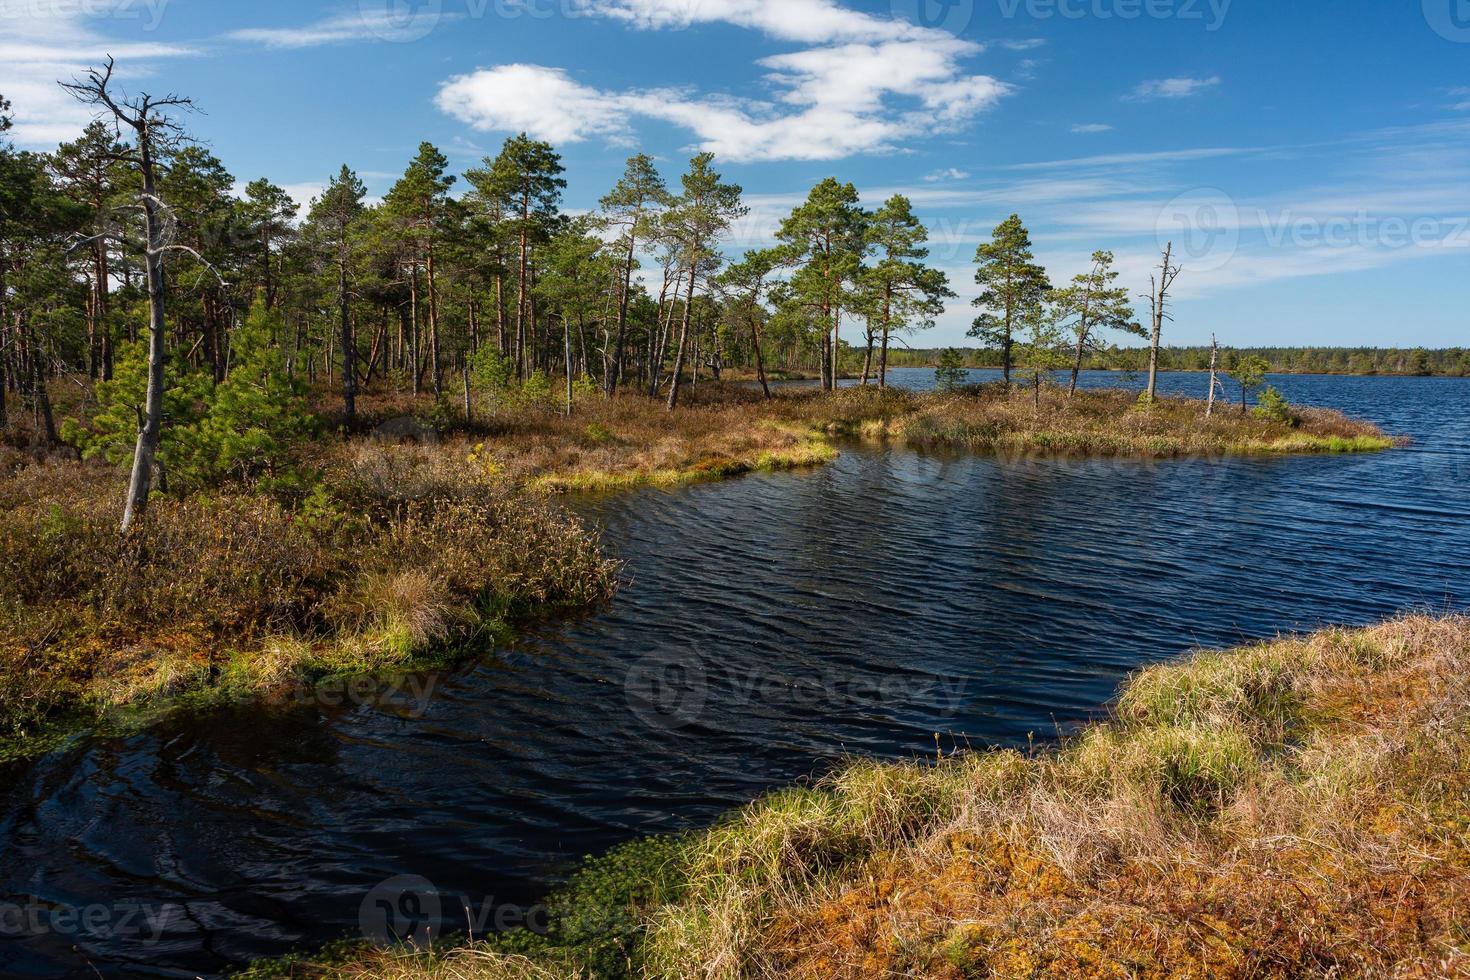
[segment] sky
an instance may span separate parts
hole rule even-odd
[[[902,192],[931,230],[932,257],[960,296],[918,344],[962,346],[973,315],[975,249],[1009,213],[1020,213],[1055,284],[1084,271],[1094,250],[1110,249],[1143,317],[1150,270],[1171,241],[1182,266],[1167,343],[1233,345],[1470,346],[1470,0],[250,0],[0,0],[0,93],[14,103],[16,144],[43,151],[74,137],[90,116],[56,86],[111,53],[127,90],[188,94],[200,108],[186,123],[243,184],[264,175],[306,203],[345,162],[381,195],[428,139],[463,173],[520,130],[555,143],[568,169],[567,208],[592,209],[636,151],[650,153],[673,184],[692,153],[709,149],[753,210],[725,243],[730,255],[769,244],[780,219],[826,176],[854,182],[870,208]]]

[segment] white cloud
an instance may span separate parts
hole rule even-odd
[[[1180,99],[1189,98],[1220,85],[1222,80],[1218,75],[1207,78],[1195,78],[1185,77],[1146,81],[1140,84],[1127,98],[1134,101],[1144,101],[1158,99]]]
[[[1102,155],[1053,161],[1045,161],[1014,165],[1016,170],[1039,170],[1077,167],[1096,168],[1113,168],[1118,166],[1161,162],[1187,162],[1256,152],[1255,148],[1231,147],[1180,150]]]
[[[401,40],[416,40],[430,33],[442,23],[463,19],[463,15],[425,8],[401,17],[394,16],[386,5],[382,10],[373,9],[364,3],[359,11],[335,15],[302,27],[286,28],[252,28],[236,30],[225,36],[230,39],[278,49],[298,49],[348,43]]]
[[[1071,127],[1071,132],[1075,134],[1098,134],[1110,131],[1115,127],[1108,124],[1096,123],[1088,124],[1076,124]]]
[[[955,168],[948,168],[930,173],[923,178],[927,182],[934,183],[948,181],[959,181],[968,179],[972,175],[967,171],[962,170]]]
[[[706,96],[680,89],[606,91],[582,83],[560,68],[520,64],[487,68],[448,79],[435,101],[441,110],[483,131],[524,131],[553,142],[579,142],[593,137],[627,142],[631,117],[664,121],[691,132],[700,148],[732,161],[834,160],[860,153],[895,151],[907,137],[959,129],[1012,90],[989,75],[966,75],[960,63],[984,49],[946,33],[845,9],[825,0],[591,0],[591,11],[644,29],[689,27],[693,24],[719,22],[761,31],[777,39],[820,45],[759,60],[775,101]]]
[[[682,29],[701,24],[722,23],[759,31],[777,40],[810,44],[826,44],[852,42],[877,43],[884,41],[951,37],[944,32],[844,8],[832,0],[586,0],[580,7],[584,13],[616,19],[642,29]]]
[[[511,64],[452,78],[442,86],[435,102],[444,111],[482,130],[525,131],[555,143],[575,143],[593,136],[618,136],[626,130],[625,116],[630,108],[626,97],[601,92],[576,82],[564,70],[533,65]]]
[[[81,76],[91,67],[100,66],[109,53],[117,60],[116,80],[125,86],[153,74],[152,61],[196,55],[198,51],[185,47],[153,42],[123,42],[101,36],[95,28],[109,21],[147,29],[146,14],[134,21],[101,15],[89,18],[84,4],[36,4],[23,0],[0,0],[0,93],[13,103],[14,127],[9,135],[17,145],[46,150],[61,142],[74,139],[93,117],[92,111],[75,100],[57,84]]]

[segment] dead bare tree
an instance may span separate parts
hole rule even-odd
[[[146,240],[141,249],[146,263],[150,314],[149,333],[149,365],[146,404],[140,407],[138,436],[121,530],[127,533],[145,513],[154,480],[163,422],[167,344],[165,317],[166,284],[164,256],[171,251],[186,251],[203,261],[190,247],[169,243],[169,208],[159,197],[157,185],[159,155],[172,149],[182,138],[182,129],[169,117],[169,110],[193,110],[192,100],[172,94],[157,98],[145,93],[130,98],[114,91],[114,59],[108,56],[104,68],[90,70],[85,78],[61,85],[81,102],[96,109],[104,117],[110,115],[119,139],[126,128],[135,142],[119,155],[122,160],[137,168],[143,184],[137,209],[143,214]]]
[[[1212,339],[1210,373],[1210,387],[1207,407],[1206,418],[1211,418],[1213,414],[1217,391],[1223,387],[1218,378],[1219,346],[1216,336],[1212,334]]]
[[[1148,385],[1146,399],[1148,404],[1153,405],[1157,395],[1159,360],[1163,324],[1166,320],[1173,322],[1173,317],[1168,311],[1168,295],[1182,268],[1172,264],[1172,241],[1165,248],[1159,274],[1151,276],[1151,289],[1149,297],[1152,313],[1152,325]]]

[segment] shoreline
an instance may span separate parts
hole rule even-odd
[[[1460,899],[1470,894],[1470,781],[1457,761],[1469,747],[1470,618],[1408,615],[1373,627],[1335,628],[1186,657],[1142,669],[1125,685],[1108,716],[1052,747],[1031,751],[976,751],[905,763],[857,762],[810,787],[778,791],[728,815],[706,831],[638,841],[595,859],[548,901],[553,923],[547,935],[514,931],[472,943],[449,940],[433,952],[373,949],[357,943],[255,965],[245,978],[558,978],[784,976],[825,980],[877,976],[1094,976],[1118,970],[1240,977],[1306,971],[1331,962],[1347,976],[1470,968]]]
[[[682,486],[825,465],[838,457],[842,438],[971,453],[1013,461],[1026,458],[1172,459],[1387,451],[1398,444],[1372,425],[1319,409],[1304,409],[1289,423],[1236,414],[1226,405],[1206,421],[1202,402],[1165,398],[1145,410],[1130,391],[1082,391],[1071,401],[1049,390],[1038,410],[1029,395],[988,385],[944,395],[850,387],[833,394],[802,392],[764,401],[750,392],[717,385],[701,389],[693,406],[672,414],[641,396],[591,402],[569,419],[533,406],[509,410],[485,436],[452,436],[443,444],[396,446],[354,440],[318,454],[331,489],[300,514],[248,495],[200,505],[188,499],[161,504],[164,537],[201,556],[220,580],[194,584],[205,603],[232,602],[242,623],[252,624],[280,601],[241,581],[194,523],[232,540],[246,566],[253,547],[278,555],[270,574],[310,583],[310,598],[270,615],[277,625],[236,640],[237,627],[181,617],[129,625],[129,609],[100,617],[77,605],[60,640],[23,623],[17,641],[40,645],[41,667],[0,663],[0,709],[20,705],[0,764],[34,758],[87,731],[131,731],[178,710],[270,694],[272,690],[329,678],[432,669],[458,660],[456,651],[521,624],[595,606],[613,596],[615,571],[597,555],[597,542],[578,522],[552,521],[556,534],[532,533],[524,515],[547,512],[540,496]],[[78,577],[123,590],[157,586],[132,566],[124,550],[100,561],[91,553],[108,540],[116,494],[107,469],[59,462],[10,477],[20,524],[8,546],[18,576],[47,580],[28,565],[56,551]],[[394,554],[404,519],[439,541],[459,540],[461,533],[436,508],[528,535],[541,550],[525,558],[532,583],[502,591],[498,569],[506,562],[485,525],[478,546],[491,569],[474,572],[413,546]],[[554,582],[560,565],[578,569],[580,593],[565,595],[535,583],[539,574]],[[36,593],[23,608],[39,624],[66,600]],[[196,571],[183,553],[148,575],[164,582]],[[315,580],[326,548],[332,549],[333,582]],[[380,516],[336,542],[359,512]],[[376,552],[360,567],[340,551]],[[31,678],[43,686],[39,708],[33,702]],[[411,552],[438,572],[418,573]]]

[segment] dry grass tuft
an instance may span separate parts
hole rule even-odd
[[[700,841],[691,854],[684,900],[652,911],[648,975],[663,977],[745,977],[1444,976],[1470,969],[1470,767],[1470,620],[1410,617],[1366,631],[1334,631],[1148,669],[1129,684],[1113,722],[1092,729],[1054,754],[1029,759],[1010,753],[963,757],[935,766],[893,766],[882,779],[866,764],[813,790],[758,803]]]
[[[504,958],[495,949],[521,949],[515,937],[449,956],[358,955],[353,965],[271,975],[409,980],[413,978],[531,976],[677,978],[912,978],[1446,977],[1470,973],[1470,618],[1411,616],[1365,630],[1335,629],[1144,669],[1126,687],[1113,718],[1048,753],[966,753],[935,763],[857,763],[813,788],[777,792],[686,841],[648,842],[611,857],[557,906],[631,910],[637,920],[611,958],[601,935],[568,934],[532,946],[532,962]]]

